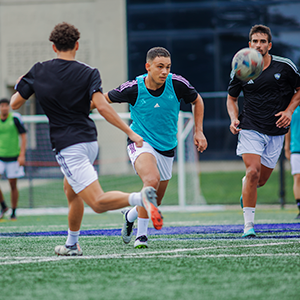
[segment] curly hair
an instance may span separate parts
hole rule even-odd
[[[155,48],[151,48],[147,53],[146,60],[146,62],[150,62],[152,61],[157,57],[171,57],[171,56],[168,50],[162,47],[153,47]]]
[[[80,33],[77,28],[70,24],[65,22],[64,22],[57,24],[52,31],[49,37],[49,41],[53,42],[57,49],[57,50],[62,51],[66,51],[74,49],[76,41],[80,38]]]

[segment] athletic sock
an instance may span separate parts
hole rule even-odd
[[[131,206],[136,206],[136,205],[140,206],[144,206],[142,204],[142,196],[141,192],[134,192],[129,195],[129,197],[128,201]]]
[[[0,203],[2,208],[2,210],[4,210],[8,207],[7,206],[4,200],[2,200],[4,201]]]
[[[80,233],[80,229],[79,231],[71,231],[69,228],[68,230],[68,235],[66,243],[66,246],[71,246],[77,243],[79,238]]]
[[[127,221],[132,223],[133,222],[137,219],[138,215],[137,208],[136,206],[134,207],[128,211],[127,215],[126,218],[127,216]]]
[[[296,203],[299,210],[300,213],[300,199],[296,199]]]
[[[245,226],[244,227],[244,232],[245,232],[250,229],[253,225],[254,224],[255,208],[251,207],[245,207],[243,208],[244,222]]]
[[[148,225],[149,223],[149,218],[145,219],[146,218],[138,218],[138,222],[137,222],[138,224],[136,237],[139,237],[144,235],[147,236]]]
[[[11,217],[15,217],[16,208],[12,208],[12,210]]]

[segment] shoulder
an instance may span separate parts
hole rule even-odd
[[[22,122],[22,118],[21,114],[17,112],[13,112],[12,114],[13,118],[18,120]]]
[[[282,64],[286,67],[291,68],[294,72],[298,73],[298,70],[295,64],[288,58],[283,57],[274,55],[272,55],[272,59],[274,63]]]
[[[194,88],[187,79],[180,75],[174,74],[172,74],[172,81],[174,85],[175,88],[175,84],[176,85],[184,86],[190,89],[194,89]]]
[[[128,81],[122,84],[118,87],[113,90],[120,93],[126,92],[127,93],[128,93],[137,91],[138,85],[136,78],[135,80]]]

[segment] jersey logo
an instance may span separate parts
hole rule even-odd
[[[160,107],[160,106],[157,102],[156,105],[153,107],[156,108]]]
[[[247,84],[254,84],[254,81],[252,79],[248,81]]]
[[[280,73],[275,73],[277,74],[274,74],[275,79],[278,80],[280,79],[281,75]]]

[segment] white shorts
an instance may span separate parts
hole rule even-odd
[[[98,179],[97,173],[93,165],[98,153],[98,144],[95,140],[94,142],[76,144],[63,149],[56,155],[56,159],[60,166],[62,172],[65,176],[68,182],[76,194],[80,192],[92,183]]]
[[[238,137],[238,141],[237,148],[236,152],[238,156],[242,156],[242,154],[258,154],[261,158],[261,164],[269,168],[274,169],[276,165],[282,150],[284,139],[284,135],[274,136],[263,134],[253,130],[240,130]]]
[[[5,173],[7,178],[10,179],[20,178],[24,176],[25,175],[24,168],[24,167],[19,165],[18,161],[6,162],[0,160],[0,175],[2,175]]]
[[[299,174],[300,174],[300,153],[292,153],[290,158],[291,168],[291,173],[292,175]]]
[[[165,181],[171,179],[172,175],[172,169],[174,157],[167,157],[159,153],[148,143],[144,141],[142,147],[136,147],[135,143],[133,143],[127,146],[127,151],[132,164],[133,168],[137,174],[134,165],[136,160],[140,154],[145,153],[149,153],[153,155],[156,159],[157,163],[157,165],[160,175],[160,181]]]

